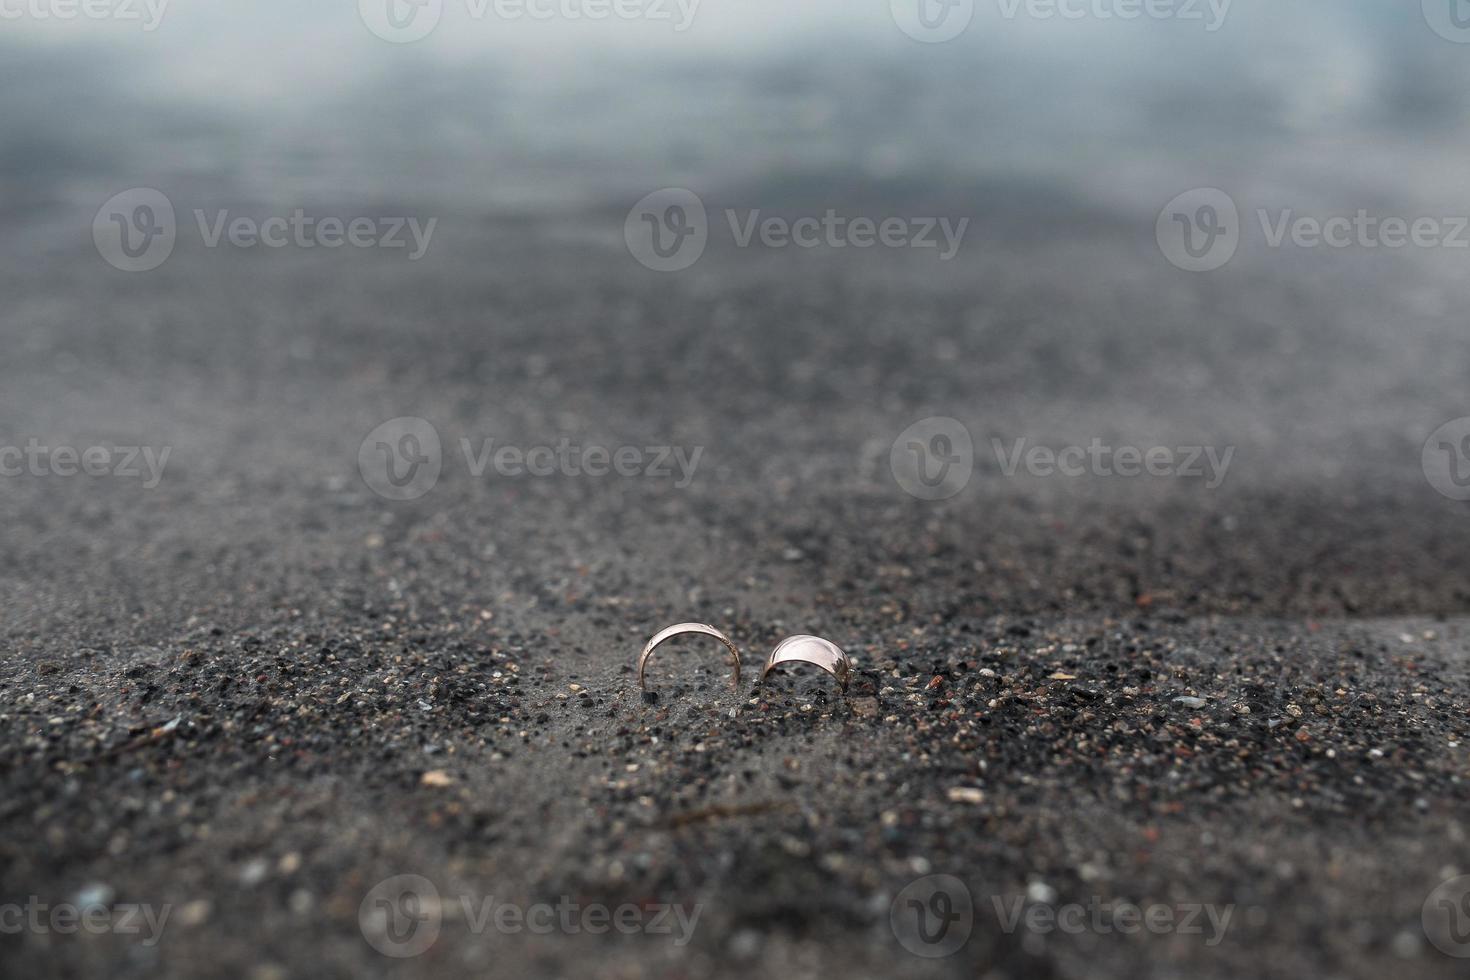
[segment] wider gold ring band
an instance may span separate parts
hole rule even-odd
[[[833,675],[838,681],[843,692],[847,691],[851,675],[851,663],[846,653],[830,641],[820,637],[802,634],[788,637],[780,642],[772,651],[762,672],[761,681],[776,667],[784,663],[803,662],[815,665]]]

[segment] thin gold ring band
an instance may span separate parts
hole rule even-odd
[[[645,675],[646,664],[656,648],[666,641],[676,636],[690,634],[700,634],[713,637],[721,642],[729,651],[734,667],[732,686],[738,690],[739,684],[741,663],[739,651],[729,637],[714,627],[699,623],[683,623],[670,626],[660,631],[651,638],[641,651],[637,665],[639,688],[646,690]]]

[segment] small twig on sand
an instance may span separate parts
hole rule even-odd
[[[100,753],[93,758],[93,762],[108,760],[151,744],[163,741],[173,735],[181,723],[181,715],[170,721],[107,751]]]

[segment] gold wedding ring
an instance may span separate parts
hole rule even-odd
[[[851,663],[844,651],[824,638],[805,634],[786,637],[772,651],[761,674],[761,683],[774,667],[785,663],[800,662],[813,664],[833,675],[837,680],[843,692],[847,691],[851,675]]]
[[[639,657],[637,668],[640,688],[646,690],[645,677],[646,664],[655,649],[667,640],[680,635],[699,634],[710,636],[718,640],[728,649],[734,664],[734,671],[732,684],[738,691],[741,665],[739,651],[734,644],[724,633],[709,625],[697,623],[682,623],[665,628],[653,636],[644,647]]]

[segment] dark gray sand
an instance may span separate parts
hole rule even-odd
[[[682,276],[647,273],[619,248],[619,215],[589,221],[607,240],[500,224],[445,227],[442,250],[412,266],[397,255],[178,253],[160,271],[131,278],[106,267],[78,240],[6,263],[0,390],[5,443],[171,446],[163,479],[12,477],[1,484],[0,902],[168,905],[162,934],[0,933],[0,972],[14,976],[532,976],[1463,977],[1467,968],[1425,938],[1420,909],[1441,879],[1468,872],[1470,513],[1431,489],[1418,462],[1428,432],[1466,413],[1463,279],[1394,260],[1241,258],[1216,276],[1190,277],[1161,261],[1146,225],[1096,223],[1083,234],[979,237],[960,261],[712,252]],[[990,440],[1236,447],[1227,480],[1005,477]],[[460,438],[501,444],[705,447],[695,479],[472,476]],[[962,419],[977,443],[976,473],[958,497],[932,504],[905,495],[889,473],[888,450],[902,428],[934,414]],[[426,496],[397,504],[374,495],[357,472],[358,444],[381,421],[408,414],[433,421],[446,445],[442,477]],[[974,902],[968,940],[948,959],[913,956],[889,921],[895,896],[926,875],[953,875]],[[403,873],[432,881],[441,933],[421,956],[390,959],[371,946],[359,910],[377,883]],[[646,925],[661,902],[696,920],[630,935],[478,928],[474,913],[495,904],[636,905]],[[860,672],[847,699],[817,672],[792,672],[757,692],[759,660],[782,635],[823,634],[849,650]],[[724,627],[747,654],[738,694],[714,643],[680,644],[654,659],[655,700],[640,697],[631,668],[647,636],[682,619]],[[1009,909],[1167,908],[1177,929],[1009,927]]]

